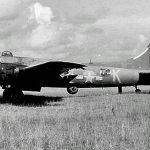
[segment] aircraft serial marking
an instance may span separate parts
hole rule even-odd
[[[112,70],[113,74],[113,82],[118,81],[120,84],[121,82],[121,81],[118,74],[120,71],[120,70],[115,71],[114,69]]]

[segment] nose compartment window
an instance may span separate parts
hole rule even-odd
[[[100,76],[110,76],[111,74],[111,73],[110,69],[101,68],[100,71]]]

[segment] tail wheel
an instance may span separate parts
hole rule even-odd
[[[140,94],[141,92],[141,90],[137,88],[137,85],[135,85],[135,93]]]
[[[78,87],[74,86],[71,86],[67,88],[67,92],[70,94],[76,94],[78,91]]]
[[[139,89],[137,89],[136,88],[135,93],[140,94],[141,92],[141,90]]]

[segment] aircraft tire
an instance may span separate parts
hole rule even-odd
[[[67,88],[67,92],[70,94],[76,94],[78,91],[78,87],[74,86],[70,86]]]
[[[10,100],[10,96],[11,90],[10,88],[6,88],[8,89],[4,89],[3,94],[3,102],[8,102]]]
[[[136,88],[135,93],[140,94],[141,92],[141,90],[139,89],[137,89]]]
[[[15,89],[15,88],[11,90],[10,97],[10,101],[14,103],[18,103],[23,102],[23,98],[24,94],[23,94],[22,90],[18,89]]]

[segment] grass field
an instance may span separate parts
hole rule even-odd
[[[37,93],[25,92],[25,97],[26,103],[19,104],[17,105],[8,103],[4,104],[0,103],[0,149],[13,150],[85,150],[150,150],[150,100],[149,87],[146,88],[142,87],[144,93],[138,94],[134,94],[134,88],[128,88],[124,89],[124,93],[120,95],[117,93],[117,89],[112,88],[104,89],[81,89],[77,95],[71,96],[63,89],[43,89],[40,94]],[[2,90],[0,90],[0,94],[2,94]]]

